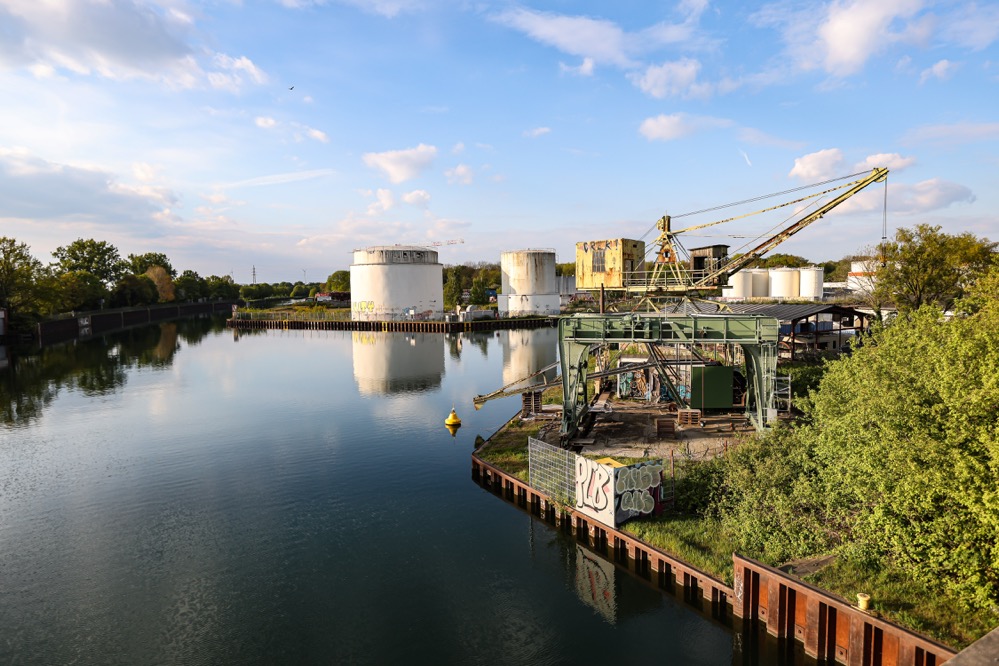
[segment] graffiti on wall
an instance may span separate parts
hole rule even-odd
[[[648,515],[661,510],[660,499],[663,464],[661,459],[615,469],[615,499],[614,524],[619,525],[632,518],[643,515]]]
[[[612,468],[581,456],[576,456],[575,494],[577,510],[607,525],[613,525],[614,513],[614,490]]]

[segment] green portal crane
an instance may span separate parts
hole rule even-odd
[[[579,314],[559,319],[559,360],[562,378],[563,398],[561,436],[563,444],[577,435],[581,424],[589,409],[591,396],[587,396],[587,376],[589,357],[595,346],[606,343],[646,343],[684,345],[707,344],[738,344],[742,349],[746,359],[749,394],[746,404],[747,416],[758,430],[765,428],[775,415],[774,392],[779,324],[775,318],[752,315],[719,314],[705,315],[691,315],[644,313],[625,314]]]

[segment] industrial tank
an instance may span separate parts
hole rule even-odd
[[[751,296],[755,298],[767,298],[770,294],[770,281],[769,270],[764,268],[752,269],[748,271],[751,275],[752,289]]]
[[[529,250],[506,251],[501,253],[501,294],[499,300],[499,310],[509,316],[558,314],[560,310],[560,299],[559,288],[555,273],[555,252],[550,250]]]
[[[443,314],[443,267],[438,261],[438,252],[422,247],[395,245],[391,246],[378,246],[354,251],[350,271],[352,319],[377,321],[415,319],[441,319]]]
[[[445,356],[444,341],[441,335],[422,333],[352,332],[352,354],[354,378],[361,396],[373,396],[390,394],[418,392],[439,387],[445,372]]]
[[[753,296],[753,276],[751,272],[743,270],[737,272],[729,277],[729,286],[723,289],[723,295],[729,298],[740,299],[749,298]]]
[[[775,268],[770,270],[770,297],[777,299],[794,299],[799,297],[799,284],[800,276],[798,269],[790,268]]]
[[[824,270],[820,267],[811,266],[813,267],[803,267],[799,269],[799,294],[800,298],[812,300],[821,300],[823,296],[824,274]]]

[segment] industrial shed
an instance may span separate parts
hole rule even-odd
[[[768,304],[732,303],[727,306],[732,312],[740,314],[755,314],[776,318],[780,324],[780,335],[779,348],[782,355],[794,360],[797,354],[810,351],[838,351],[849,344],[855,335],[868,329],[870,315],[852,308],[829,304],[812,303],[802,304]]]

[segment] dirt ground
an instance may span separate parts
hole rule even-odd
[[[657,435],[657,420],[675,418],[675,413],[670,413],[665,406],[629,401],[610,401],[607,412],[599,415],[593,428],[587,436],[576,441],[594,440],[592,444],[583,444],[580,453],[604,456],[669,458],[671,452],[699,459],[716,456],[740,439],[755,432],[744,412],[716,413],[704,414],[701,419],[702,425],[677,425],[673,434]],[[555,445],[558,441],[558,428],[555,420],[555,426],[547,433],[546,440]]]

